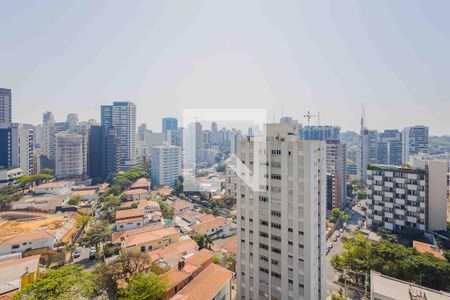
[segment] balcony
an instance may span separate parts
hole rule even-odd
[[[425,202],[420,202],[419,204],[420,208],[425,208]]]
[[[366,209],[368,215],[371,214],[372,214],[373,210],[368,208],[367,207],[367,211]]]
[[[404,184],[405,183],[405,179],[403,178],[395,178],[395,182],[397,183]]]
[[[419,196],[421,197],[425,197],[425,191],[419,191]]]
[[[413,191],[417,190],[417,185],[409,184],[407,186],[408,191],[409,190],[413,190]]]
[[[386,192],[384,193],[385,197],[392,198],[394,197],[394,194],[391,192]]]
[[[415,217],[407,216],[407,221],[413,223],[417,223],[417,218]]]
[[[410,201],[417,201],[417,196],[415,195],[407,195],[407,199]]]
[[[374,210],[378,211],[382,211],[382,206],[376,205],[374,205]]]
[[[407,178],[413,180],[417,180],[417,174],[409,174],[408,173]]]
[[[376,195],[374,195],[373,198],[375,201],[382,201],[382,196]]]
[[[405,205],[405,200],[403,199],[396,198],[395,201],[395,203],[401,205]]]
[[[367,190],[367,195],[372,195],[372,190],[370,189]]]
[[[385,228],[389,230],[393,230],[393,224],[391,223],[385,222],[384,225]]]
[[[391,202],[384,202],[384,206],[388,208],[393,208],[393,203]]]
[[[390,219],[392,219],[394,217],[392,212],[386,212],[385,211],[384,216]]]
[[[413,206],[408,206],[406,207],[407,211],[412,212],[417,212],[417,207]]]
[[[382,216],[378,215],[374,215],[373,218],[375,220],[381,222],[382,220]]]
[[[396,193],[401,194],[405,194],[405,190],[406,189],[398,188],[396,189]]]
[[[395,224],[401,226],[405,226],[405,224],[404,220],[395,220]]]
[[[393,172],[386,172],[384,173],[385,177],[393,177]]]
[[[395,209],[395,213],[398,215],[404,216],[405,214],[405,210],[401,209]]]
[[[383,180],[382,176],[377,175],[372,177],[375,179],[373,180],[378,181],[382,181]]]
[[[382,191],[382,186],[378,185],[374,185],[373,188],[375,191]]]
[[[394,183],[392,182],[385,182],[384,186],[385,185],[387,187],[393,188],[394,187]]]
[[[368,186],[372,185],[373,181],[374,180],[367,179],[366,183],[367,183]]]

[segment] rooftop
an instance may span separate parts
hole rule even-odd
[[[215,218],[204,222],[199,224],[192,225],[191,228],[196,232],[202,234],[206,233],[208,230],[215,229],[226,224],[228,224],[228,222],[225,218],[221,217],[215,217]]]
[[[148,191],[144,189],[139,188],[137,189],[127,190],[122,193],[125,195],[140,195],[148,193]]]
[[[148,226],[127,230],[117,232],[113,232],[112,237],[112,243],[119,243],[122,237],[130,236],[146,232],[164,228],[164,225],[160,224],[156,225]]]
[[[173,209],[182,209],[192,206],[192,203],[188,201],[184,200],[178,200],[173,204],[171,205]]]
[[[140,200],[133,202],[131,201],[123,202],[120,206],[124,208],[128,208],[135,204],[137,205],[137,208],[155,207],[159,207],[159,203],[155,201],[145,200]]]
[[[25,274],[36,272],[39,270],[39,265],[40,255],[35,255],[24,258],[20,258],[6,261],[0,263],[0,295],[20,288],[20,278]]]
[[[210,264],[207,268],[196,277],[185,287],[171,299],[178,300],[210,300],[224,287],[227,282],[231,280],[233,276],[233,272],[225,269],[215,264]]]
[[[440,259],[445,259],[441,251],[437,246],[430,244],[417,241],[414,240],[413,243],[413,247],[418,251],[422,253],[429,253]]]
[[[9,238],[0,242],[0,246],[10,245],[19,244],[25,242],[32,241],[54,237],[55,236],[51,233],[47,231],[36,231],[32,232],[29,232],[16,235]]]
[[[61,187],[66,185],[70,185],[74,183],[71,181],[54,181],[52,182],[48,182],[37,186],[34,188],[43,188],[41,189],[48,188],[52,188]]]
[[[134,246],[155,241],[172,236],[177,235],[179,235],[178,231],[173,227],[165,227],[167,228],[163,228],[136,234],[135,235],[125,236],[124,242],[127,247],[130,246]]]
[[[122,219],[127,219],[139,217],[143,218],[145,214],[145,210],[142,208],[134,208],[136,209],[131,209],[117,210],[116,213],[116,217],[115,215],[116,222]]]
[[[191,239],[187,239],[153,251],[148,253],[148,254],[153,262],[159,259],[163,259],[167,261],[170,260],[174,260],[178,261],[181,257],[185,255],[193,252],[197,250],[198,246],[196,242]]]
[[[148,189],[150,187],[151,183],[151,181],[149,179],[145,178],[140,178],[134,182],[131,187],[133,189],[137,189],[141,188]]]

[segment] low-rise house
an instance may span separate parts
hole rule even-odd
[[[25,251],[30,250],[45,248],[53,249],[56,242],[56,237],[51,233],[47,231],[36,231],[32,232],[19,234],[0,242],[0,255],[3,255],[13,253],[21,253]]]
[[[237,236],[235,235],[229,239],[222,247],[222,249],[226,254],[236,256],[237,254]]]
[[[34,194],[40,195],[41,194],[46,194],[59,195],[66,194],[70,193],[74,183],[73,181],[52,181],[54,182],[50,182],[42,184],[38,186],[34,187],[33,192],[34,190]]]
[[[120,231],[116,231],[112,233],[112,244],[119,245],[120,247],[121,242],[126,236],[130,236],[145,232],[152,231],[159,229],[165,228],[165,226],[160,223],[154,223],[156,224],[151,223],[151,225],[143,227],[132,229]]]
[[[143,189],[149,191],[150,191],[151,184],[151,180],[146,178],[140,178],[134,182],[130,188],[131,189]]]
[[[210,265],[212,264],[214,254],[206,249],[203,249],[186,259],[182,259],[178,262],[177,266],[171,268],[168,272],[163,275],[169,284],[168,288],[166,292],[166,298],[170,298],[177,294],[181,290],[187,285]]]
[[[152,262],[152,270],[157,273],[160,274],[164,273],[168,271],[173,267],[177,266],[179,261],[187,258],[198,251],[198,244],[192,239],[188,238],[162,248],[148,252]]]
[[[232,281],[234,274],[230,271],[215,264],[210,264],[206,269],[197,276],[178,293],[170,299],[177,300],[231,300],[232,298],[231,292],[232,288]]]
[[[191,202],[184,200],[178,200],[173,204],[170,206],[174,209],[173,210],[174,215],[178,215],[187,211],[190,211],[194,209],[193,205]]]
[[[429,300],[450,300],[450,294],[442,291],[438,291],[408,282],[384,275],[374,271],[370,271],[370,280],[371,300],[394,300],[403,299],[420,300],[424,299]]]
[[[213,219],[209,220],[202,223],[196,224],[191,226],[192,230],[197,234],[203,234],[208,236],[214,239],[233,235],[235,232],[235,228],[231,222],[222,217],[216,217]]]
[[[98,189],[78,189],[73,191],[72,196],[79,196],[82,201],[93,201],[97,199],[99,195],[98,193]]]
[[[149,195],[147,190],[143,189],[131,189],[123,192],[122,197],[125,201],[130,201],[145,200]]]
[[[40,255],[36,255],[23,258],[14,258],[6,260],[2,260],[0,263],[0,300],[3,296],[7,299],[13,299],[8,297],[12,295],[29,284],[34,283],[36,279],[39,272],[39,265]]]
[[[162,218],[162,212],[160,211],[155,211],[151,213],[151,221],[154,222],[160,222]]]
[[[57,195],[49,194],[45,194],[41,195],[27,195],[23,197],[17,201],[11,203],[11,210],[24,210],[35,211],[48,212],[52,213],[56,211],[57,207],[62,206],[67,203],[70,197],[70,194],[55,194]]]
[[[139,201],[129,202],[131,201],[124,202],[120,205],[122,209],[123,208],[130,208],[134,207],[138,208],[142,208],[146,210],[148,212],[160,211],[161,209],[159,203],[155,201],[145,200],[137,200]]]
[[[146,252],[170,245],[171,244],[179,241],[180,235],[178,231],[173,227],[164,227],[166,228],[157,229],[126,236],[122,238],[121,245],[124,252]]]
[[[150,217],[148,213],[142,208],[136,208],[132,209],[116,210],[115,221],[116,226],[115,227],[117,231],[133,229],[145,226],[150,223]]]
[[[180,219],[186,222],[189,226],[211,220],[215,218],[212,214],[205,214],[195,211],[186,211],[186,212],[179,214],[176,218],[176,219]]]
[[[413,243],[413,248],[422,253],[429,253],[436,257],[437,258],[441,259],[445,259],[445,258],[440,248],[434,245],[417,241],[414,240]]]

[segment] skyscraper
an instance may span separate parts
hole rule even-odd
[[[120,142],[119,144],[117,153],[121,166],[125,166],[134,163],[136,159],[136,106],[130,102],[113,102],[113,105],[105,105],[101,106],[101,125],[107,127],[114,127],[117,132],[117,137]]]
[[[429,153],[429,128],[421,125],[416,125],[418,126],[405,127],[402,133],[403,145],[403,162],[408,162],[410,157],[415,154],[422,153]]]
[[[307,126],[303,126],[300,131],[300,139],[305,140],[340,140],[340,127],[336,126],[317,126],[309,125]]]
[[[5,169],[12,167],[12,132],[11,127],[7,126],[3,126],[5,127],[0,127],[0,168],[7,168]]]
[[[103,126],[91,126],[89,138],[88,165],[89,177],[105,179],[109,176],[117,171],[117,156],[116,152],[117,148],[117,133],[115,128]]]
[[[167,134],[168,130],[171,130],[178,129],[178,121],[176,118],[172,117],[166,117],[162,119],[162,132],[164,136],[164,139],[167,140]]]
[[[12,100],[11,89],[1,88],[0,89],[0,125],[6,126],[10,126],[12,122]]]
[[[33,173],[34,157],[34,126],[25,124],[12,123],[12,165],[15,167],[20,167],[22,170],[24,175],[30,175]]]
[[[379,135],[378,145],[377,150],[377,164],[385,164],[398,165],[402,164],[402,133],[395,129],[390,129],[383,132],[382,131]]]
[[[266,124],[265,136],[248,137],[237,144],[237,174],[254,174],[250,176],[240,176],[237,181],[238,233],[237,259],[238,299],[325,299],[326,293],[324,277],[325,237],[325,198],[326,192],[325,141],[299,141],[295,124]]]
[[[83,161],[83,135],[73,132],[61,132],[56,134],[56,150],[55,173],[55,178],[82,178],[84,170]]]
[[[151,173],[152,183],[155,185],[167,185],[174,186],[179,175],[181,171],[181,155],[180,148],[176,146],[165,144],[167,145],[153,147],[151,151],[152,160],[151,169]]]

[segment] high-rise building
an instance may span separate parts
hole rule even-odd
[[[328,179],[328,183],[333,183],[327,185],[327,209],[331,209],[336,207],[343,208],[346,203],[346,198],[347,168],[347,149],[346,144],[340,142],[340,127],[336,126],[319,126],[310,125],[303,127],[300,131],[300,140],[313,140],[326,141],[326,163],[327,175],[332,176]]]
[[[307,126],[303,126],[301,130],[300,131],[300,139],[305,140],[340,140],[340,127],[336,126],[322,126],[318,125],[318,126],[309,125]]]
[[[11,89],[1,88],[0,89],[0,126],[4,127],[5,126],[9,126],[12,122],[12,100]]]
[[[360,180],[365,183],[367,179],[367,166],[373,163],[377,163],[378,138],[378,134],[376,130],[369,130],[366,128],[362,128],[360,134],[358,141],[358,150],[357,171],[357,175]]]
[[[396,166],[388,165],[370,165],[368,169],[368,181],[367,179],[368,193],[367,224],[381,226],[390,230],[401,230],[405,228],[412,228],[420,230],[445,230],[447,217],[447,173],[448,167],[446,162],[437,160],[427,160],[420,158],[413,158],[409,165]]]
[[[53,113],[49,111],[48,111],[43,114],[43,123],[54,122],[55,122],[55,119]]]
[[[178,122],[177,118],[171,117],[166,117],[162,119],[162,132],[164,136],[164,138],[167,142],[167,134],[168,130],[171,130],[178,129]]]
[[[153,185],[167,185],[174,186],[181,171],[181,155],[180,148],[176,146],[167,144],[162,146],[156,146],[152,148],[152,153],[151,176]]]
[[[56,134],[56,150],[55,173],[56,178],[82,178],[84,170],[83,161],[83,135],[73,132],[61,132]]]
[[[136,106],[130,102],[113,102],[113,105],[105,105],[101,106],[101,126],[114,127],[117,132],[117,137],[120,142],[118,148],[117,152],[121,166],[132,165],[136,159]]]
[[[325,141],[299,141],[297,127],[293,124],[266,124],[264,136],[247,137],[237,145],[237,172],[239,176],[237,183],[238,228],[237,233],[238,246],[237,259],[238,299],[326,299],[326,292],[324,276],[325,242],[325,232],[326,158]],[[240,175],[250,173],[254,174],[252,176]]]
[[[78,125],[79,119],[78,120],[78,115],[75,113],[70,113],[67,115],[66,122],[67,124],[70,129]]]
[[[12,131],[10,126],[1,126],[0,124],[0,168],[8,169],[12,167]]]
[[[429,153],[429,128],[425,126],[417,125],[419,126],[408,127],[404,128],[402,133],[403,145],[403,162],[408,162],[410,157],[416,154],[423,153]]]
[[[12,131],[12,165],[15,167],[20,167],[25,175],[30,175],[33,173],[34,159],[34,126],[26,124],[13,123],[11,133]]]
[[[91,126],[90,131],[89,140],[88,163],[89,177],[94,178],[100,178],[104,180],[117,171],[117,163],[118,165],[117,156],[117,133],[115,128],[103,126]]]
[[[379,138],[377,148],[377,163],[380,164],[398,165],[402,164],[402,133],[395,129],[391,129],[379,133]]]

